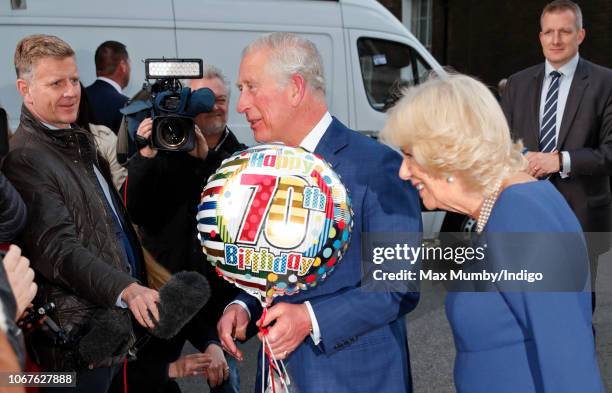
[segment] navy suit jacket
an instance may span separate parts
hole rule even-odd
[[[108,127],[117,135],[121,123],[122,115],[119,111],[128,101],[128,97],[118,92],[113,86],[106,82],[98,79],[91,85],[86,88],[87,94],[94,112],[95,120],[97,124],[101,124]]]
[[[285,361],[294,386],[302,393],[317,392],[369,392],[386,393],[411,391],[411,382],[406,330],[404,315],[415,307],[419,297],[418,293],[406,292],[401,293],[367,291],[360,288],[361,274],[361,248],[362,232],[421,232],[422,226],[419,199],[416,191],[410,184],[397,177],[402,157],[385,145],[349,129],[335,118],[314,151],[330,163],[349,191],[354,212],[354,226],[349,249],[330,277],[320,285],[292,296],[277,297],[276,302],[302,303],[307,300],[311,303],[320,329],[321,341],[317,346],[309,336]],[[238,298],[248,304],[252,323],[258,320],[262,311],[258,300],[244,293]]]

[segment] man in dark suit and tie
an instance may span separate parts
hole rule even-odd
[[[122,115],[119,111],[129,99],[121,92],[128,85],[130,76],[130,62],[127,50],[125,45],[116,41],[106,41],[99,46],[95,53],[95,61],[97,78],[95,82],[86,88],[87,94],[93,108],[96,122],[106,126],[117,134],[121,123]]]
[[[539,36],[546,62],[528,68],[509,77],[502,99],[502,106],[514,136],[523,141],[529,163],[527,171],[535,177],[550,180],[563,195],[578,218],[585,232],[599,232],[597,236],[589,236],[589,247],[593,283],[595,278],[597,257],[609,249],[609,242],[603,233],[610,231],[612,198],[609,177],[612,173],[612,70],[592,63],[579,56],[578,49],[586,34],[582,24],[582,14],[578,5],[569,0],[557,0],[546,5],[541,16],[541,31]]]
[[[416,190],[397,176],[401,161],[400,155],[374,140],[349,129],[329,113],[325,100],[325,83],[321,56],[313,42],[289,33],[272,33],[251,43],[243,52],[238,81],[240,95],[236,109],[245,115],[258,142],[282,142],[290,146],[300,146],[319,154],[332,165],[348,189],[353,205],[354,225],[350,247],[332,276],[321,285],[295,295],[276,298],[263,323],[269,330],[266,336],[277,358],[287,359],[286,365],[296,390],[303,393],[318,392],[355,392],[402,393],[411,391],[410,371],[404,315],[417,305],[418,293],[371,291],[361,288],[361,237],[363,232],[420,232],[422,228],[419,202]],[[220,338],[225,349],[239,358],[243,356],[236,347],[233,338],[246,339],[248,325],[252,328],[263,312],[256,298],[244,294],[227,307],[217,326]]]

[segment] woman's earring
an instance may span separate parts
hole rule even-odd
[[[448,176],[446,180],[448,184],[449,183],[453,183],[455,180],[456,179],[452,176]]]

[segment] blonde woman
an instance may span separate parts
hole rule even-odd
[[[421,85],[410,89],[391,111],[383,134],[385,139],[401,148],[405,158],[398,174],[417,188],[425,206],[429,209],[437,208],[469,215],[477,221],[477,231],[493,233],[575,233],[580,241],[576,252],[561,254],[560,266],[588,266],[580,225],[562,196],[548,181],[538,181],[524,172],[526,161],[521,154],[522,144],[512,142],[507,124],[501,109],[490,91],[481,83],[464,75],[452,75],[445,79],[432,79]],[[446,304],[447,315],[453,331],[457,353],[455,367],[455,384],[459,392],[481,393],[580,392],[603,392],[593,340],[589,292],[462,292],[449,293]],[[541,246],[521,250],[523,256],[542,255]],[[508,265],[516,262],[506,257]]]

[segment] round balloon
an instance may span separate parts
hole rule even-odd
[[[197,216],[198,224],[198,236],[205,254],[220,275],[265,303],[266,298],[298,292],[316,286],[332,272],[348,248],[353,224],[350,200],[347,190],[329,164],[318,156],[304,149],[272,144],[256,146],[236,154],[225,160],[203,190]]]

